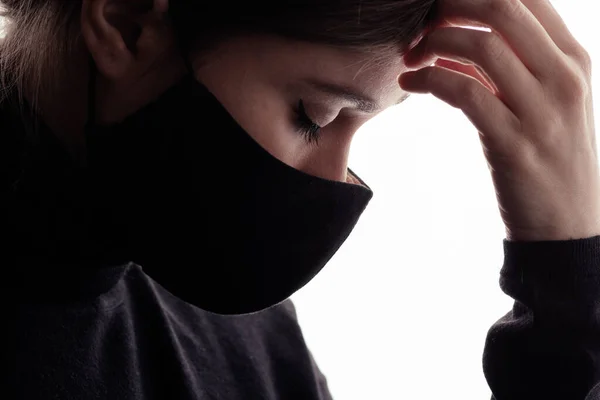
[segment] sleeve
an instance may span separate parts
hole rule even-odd
[[[515,300],[513,308],[491,327],[487,335],[483,356],[484,374],[492,392],[492,400],[530,400],[534,399],[555,400],[600,400],[600,236],[576,240],[533,242],[513,242],[504,240],[504,264],[500,274],[500,288]]]

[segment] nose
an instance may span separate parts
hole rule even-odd
[[[330,131],[323,133],[318,145],[313,145],[307,157],[299,168],[302,172],[325,179],[336,181],[346,182],[348,178],[347,172],[349,153],[353,134],[345,132],[337,134]]]

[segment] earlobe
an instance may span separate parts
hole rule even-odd
[[[110,23],[106,16],[107,7],[110,0],[83,0],[82,4],[81,23],[82,34],[90,53],[94,59],[100,73],[109,79],[117,80],[125,75],[132,68],[135,61],[134,55],[127,46],[123,37],[120,31]]]

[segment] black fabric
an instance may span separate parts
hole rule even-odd
[[[119,249],[120,259],[140,263],[148,274],[177,296],[203,309],[224,314],[235,314],[258,311],[284,300],[314,277],[345,241],[372,197],[372,192],[367,186],[327,180],[306,174],[287,165],[271,155],[243,130],[211,93],[190,74],[154,102],[121,123],[109,126],[88,126],[86,133],[94,204],[98,206],[93,213],[103,232],[111,232],[108,248]],[[164,268],[169,263],[181,266],[177,268]]]
[[[293,304],[288,299],[257,312],[241,315],[221,315],[209,312],[176,297],[149,276],[143,267],[132,262],[119,263],[122,253],[108,246],[112,241],[102,240],[110,231],[94,232],[99,227],[107,227],[92,217],[85,204],[94,191],[86,185],[88,176],[75,168],[57,139],[41,124],[38,134],[33,133],[29,118],[22,118],[12,98],[0,112],[1,190],[2,243],[0,263],[8,272],[2,282],[2,304],[10,311],[3,327],[10,344],[3,352],[3,359],[10,360],[9,372],[2,375],[3,398],[30,400],[40,399],[280,399],[330,399],[326,378],[319,370],[304,341]],[[165,270],[182,270],[182,279],[189,279],[185,264],[175,255],[176,262],[163,261]]]
[[[118,254],[105,253],[89,244],[95,234],[87,227],[91,217],[81,204],[80,189],[86,182],[70,164],[66,153],[51,134],[40,135],[40,140],[29,140],[22,119],[5,107],[0,116],[0,206],[3,279],[1,293],[5,316],[3,327],[5,365],[14,366],[2,376],[3,398],[28,399],[116,399],[330,399],[325,377],[318,369],[304,341],[290,300],[247,315],[218,315],[206,311],[175,296],[147,274],[144,267],[132,262],[118,263]],[[512,310],[492,326],[488,334],[483,357],[484,371],[495,400],[600,400],[600,236],[578,240],[530,243],[504,242],[505,258],[500,281],[502,289],[516,300]],[[76,261],[83,253],[100,255],[114,266],[96,269]],[[36,268],[41,259],[25,257],[34,254],[45,254],[44,260],[60,260],[61,268]],[[376,373],[371,366],[357,364],[367,375]],[[164,268],[182,268],[167,260]],[[30,261],[17,265],[16,256]],[[448,393],[448,398],[459,398],[461,393]],[[348,349],[348,360],[352,360],[352,349]],[[370,346],[367,341],[356,346]]]
[[[325,378],[319,371],[304,342],[291,300],[258,313],[234,316],[220,315],[204,311],[175,297],[147,276],[137,264],[113,268],[109,275],[117,274],[120,278],[107,292],[78,301],[54,302],[50,297],[37,302],[20,301],[17,306],[16,331],[16,376],[10,385],[16,389],[16,398],[25,400],[74,399],[108,399],[112,400],[153,399],[330,399]],[[90,275],[90,279],[104,278]]]
[[[515,299],[514,308],[489,329],[483,359],[484,372],[496,400],[513,399],[551,399],[600,400],[600,235],[590,238],[562,241],[528,242],[512,242],[504,240],[504,264],[500,275],[500,286],[505,293]]]

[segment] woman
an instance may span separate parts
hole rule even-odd
[[[430,92],[463,111],[479,129],[507,230],[501,288],[516,300],[514,308],[489,331],[484,356],[484,370],[495,399],[591,399],[600,396],[598,279],[600,221],[599,182],[591,101],[589,57],[570,34],[548,2],[534,0],[473,2],[465,0],[398,0],[258,2],[231,5],[187,0],[80,0],[4,0],[9,25],[0,55],[3,96],[1,119],[4,261],[11,273],[2,288],[15,307],[16,375],[9,380],[19,399],[328,399],[327,385],[304,342],[292,303],[287,298],[314,277],[346,239],[373,193],[346,165],[352,135],[365,121],[414,92]],[[462,20],[492,27],[493,33],[470,31],[450,25]]]

